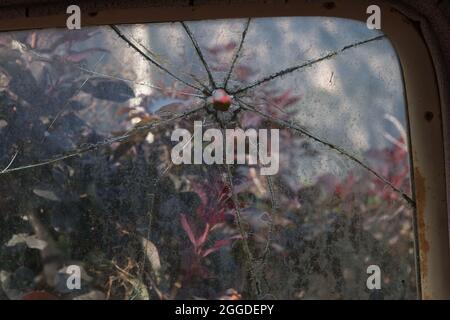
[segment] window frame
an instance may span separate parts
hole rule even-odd
[[[317,16],[345,18],[365,22],[368,16],[365,11],[370,4],[378,4],[382,9],[382,30],[393,44],[399,58],[403,75],[410,140],[411,171],[413,186],[413,198],[416,202],[415,221],[415,240],[417,259],[419,297],[423,299],[450,299],[450,253],[448,219],[448,203],[446,183],[445,166],[443,119],[437,73],[435,69],[429,47],[415,23],[388,2],[378,1],[345,0],[333,2],[288,2],[276,0],[256,3],[243,0],[220,6],[212,4],[196,4],[191,6],[172,4],[162,4],[153,7],[143,5],[133,8],[108,8],[93,11],[83,10],[82,26],[131,23],[144,23],[189,20],[253,17],[298,16]],[[58,27],[65,27],[67,15],[60,10],[57,14],[46,13],[34,16],[0,20],[0,31],[6,31]]]

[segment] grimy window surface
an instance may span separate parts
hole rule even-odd
[[[390,41],[379,31],[368,29],[365,24],[350,20],[315,17],[216,20],[93,27],[79,30],[53,29],[0,33],[0,299],[46,297],[68,299],[253,299],[417,299],[413,224],[414,202],[412,198],[405,100],[400,65]],[[279,171],[273,175],[261,175],[259,164],[172,164],[173,130],[183,128],[193,133],[195,120],[206,128],[279,129]],[[231,107],[223,112],[211,106],[211,94],[222,88],[231,99]],[[67,266],[81,267],[81,290],[67,288]],[[381,290],[367,289],[368,266],[377,265],[381,271]]]

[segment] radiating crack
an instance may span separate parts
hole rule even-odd
[[[339,50],[329,53],[321,57],[302,64],[290,67],[277,72],[270,75],[247,86],[230,93],[234,95],[242,93],[250,89],[285,75],[304,68],[309,67],[313,65],[322,61],[327,60],[335,56],[348,50],[374,41],[380,40],[386,37],[385,35],[381,35],[376,37],[365,40],[348,45]]]
[[[189,75],[194,81],[205,89],[203,93],[210,94],[210,90],[211,91],[209,87],[208,87],[199,79],[198,78],[195,74],[190,73]]]
[[[33,164],[22,166],[1,171],[0,174],[1,175],[9,173],[44,166],[67,159],[71,158],[89,151],[95,150],[101,147],[107,146],[112,144],[112,143],[125,141],[138,133],[153,129],[161,125],[167,124],[171,122],[188,116],[200,110],[204,109],[204,105],[192,109],[166,120],[162,120],[158,122],[136,127],[130,130],[124,134],[119,136],[103,140],[96,143],[84,144],[77,148],[72,150],[67,153],[60,156]]]
[[[135,43],[150,56],[161,65],[167,65],[168,67],[172,67],[177,70],[177,74],[181,75],[185,75],[192,78],[194,80],[207,92],[209,92],[210,88],[200,81],[193,76],[195,75],[190,74],[179,69],[179,67],[173,64],[169,61],[166,59],[162,58],[157,54],[153,52],[146,46],[132,36],[132,35],[128,34],[129,40],[134,42]],[[163,63],[159,63],[156,58],[158,57],[160,62],[161,60],[162,62]]]
[[[326,146],[344,156],[357,164],[368,171],[380,180],[391,188],[394,192],[398,194],[410,205],[415,209],[415,201],[405,193],[396,187],[390,182],[385,178],[378,173],[363,162],[340,147],[324,140],[316,136],[305,129],[299,126],[292,122],[288,122],[274,117],[265,113],[238,99],[240,106],[244,109],[258,114],[265,118],[271,122],[277,124],[286,128],[294,130],[321,144]]]
[[[185,81],[177,76],[169,70],[160,64],[148,55],[131,40],[115,25],[110,25],[110,26],[119,37],[123,40],[129,45],[143,57],[150,62],[160,69],[165,72],[178,81],[184,84],[201,92],[205,91],[204,90],[200,88]]]
[[[117,80],[151,88],[157,90],[164,91],[168,90],[158,86],[150,83],[133,80],[98,72],[94,70],[88,69],[76,63],[69,61],[65,61],[65,64],[69,66],[77,69],[83,72],[99,77]],[[26,51],[33,55],[34,55],[42,60],[45,59],[45,63],[46,62],[50,63],[51,61],[42,56],[37,53],[32,49],[22,44],[21,48]],[[173,92],[182,95],[198,97],[200,98],[204,98],[204,94],[198,94],[192,93],[176,90],[170,90]],[[84,82],[78,91],[86,84]],[[145,46],[140,45],[145,49]],[[16,40],[18,43],[20,41]],[[193,89],[200,90],[195,88]]]
[[[237,50],[233,58],[231,66],[227,75],[224,82],[224,86],[223,84],[225,90],[227,89],[227,85],[230,78],[233,72],[237,59],[238,59],[244,43],[248,29],[250,24],[251,19],[250,17],[247,21],[243,31],[242,34],[238,49]]]
[[[163,91],[167,91],[168,90],[161,87],[146,82],[142,82],[134,80],[124,78],[110,75],[104,73],[98,72],[84,68],[85,67],[77,67],[78,69],[82,71],[99,77],[112,79],[131,83],[135,85],[138,85],[143,86],[157,90]],[[203,94],[198,94],[181,91],[175,90],[171,90],[174,92],[180,95],[192,96],[201,98],[205,98]]]
[[[181,20],[181,24],[185,30],[189,37],[205,69],[209,79],[210,84],[213,89],[217,87],[209,67],[195,38],[188,26],[182,21]]]
[[[11,166],[14,162],[19,152],[20,151],[16,151],[16,152],[9,163],[0,173],[5,173]]]

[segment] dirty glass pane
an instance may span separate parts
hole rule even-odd
[[[380,31],[368,30],[365,24],[345,19],[310,17],[215,20],[94,27],[77,30],[53,29],[0,33],[0,299],[417,299],[413,224],[414,204],[411,187],[406,111],[400,65],[390,41]],[[228,136],[239,127],[248,136],[239,143]],[[380,271],[379,285],[371,277],[374,267]]]

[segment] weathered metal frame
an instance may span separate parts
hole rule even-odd
[[[442,112],[436,72],[429,50],[419,28],[405,15],[388,2],[352,0],[331,1],[274,1],[260,2],[253,4],[248,1],[236,1],[223,6],[208,3],[191,6],[173,4],[132,8],[102,9],[98,11],[86,11],[82,18],[83,26],[128,23],[137,23],[225,18],[281,16],[323,16],[347,18],[365,22],[368,16],[365,11],[370,4],[378,4],[382,10],[382,30],[390,40],[397,52],[403,72],[409,126],[414,196],[416,203],[416,241],[418,256],[418,269],[420,273],[419,291],[422,299],[450,299],[450,255],[448,217],[448,202],[446,190]],[[31,17],[22,17],[0,20],[0,31],[56,27],[65,27],[66,15],[61,13],[53,15],[44,14]]]

